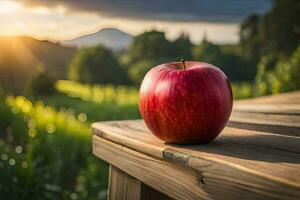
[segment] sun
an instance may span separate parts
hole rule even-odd
[[[0,1],[0,15],[3,14],[10,14],[15,13],[20,10],[21,6],[17,2],[13,1],[3,0],[5,1]]]

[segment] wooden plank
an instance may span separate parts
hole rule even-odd
[[[178,199],[196,199],[201,195],[205,195],[202,189],[197,184],[197,173],[190,170],[181,170],[182,167],[173,164],[159,159],[155,159],[142,153],[137,152],[125,147],[101,138],[97,136],[93,136],[93,153],[100,158],[116,166],[123,171],[140,180],[151,187],[163,193],[168,195],[173,198]],[[176,182],[174,185],[174,180],[178,180]]]
[[[296,115],[300,115],[300,101],[299,104],[254,104],[243,102],[236,102],[233,107],[233,111],[246,112],[260,113],[277,114]]]
[[[283,93],[274,95],[259,97],[251,99],[241,100],[234,102],[237,104],[276,104],[300,104],[300,91],[295,91],[293,92]]]
[[[115,167],[111,165],[110,164],[109,182],[108,199],[111,200],[121,200],[119,199],[128,200],[140,200],[141,194],[141,182],[137,179],[129,175]]]
[[[176,150],[170,148],[164,149],[164,159],[152,157],[94,135],[93,138],[93,153],[102,159],[117,166],[122,170],[135,177],[159,191],[168,195],[176,199],[300,199],[299,186],[286,183],[278,180],[274,180],[269,177],[258,175],[251,170],[244,168],[238,164],[234,165],[229,161],[225,160],[212,159],[208,157],[196,155],[192,152],[180,152],[180,147]],[[274,171],[278,169],[273,168]]]
[[[274,114],[257,113],[249,112],[239,112],[233,111],[230,117],[230,119],[227,125],[229,127],[234,127],[244,129],[253,130],[272,133],[282,134],[296,136],[300,136],[300,115],[296,115]]]
[[[126,200],[171,200],[171,198],[155,190],[143,183],[139,180],[124,172],[117,168],[117,167],[110,165],[109,176],[109,182],[108,199],[111,200],[121,200],[119,199]]]
[[[116,164],[120,168],[158,190],[178,199],[283,199],[300,199],[300,109],[299,105],[300,91],[290,93],[235,102],[232,115],[227,126],[216,140],[209,144],[186,146],[165,144],[152,135],[141,120],[98,123],[93,124],[94,142],[94,153],[103,159]],[[176,173],[176,179],[187,181],[182,184],[190,189],[180,188],[171,173]],[[152,179],[159,177],[160,182]],[[189,191],[189,195],[181,190]],[[154,172],[151,168],[159,170]],[[184,195],[180,197],[179,191]]]
[[[269,96],[259,97],[251,99],[242,100],[234,101],[233,110],[233,111],[240,112],[266,113],[267,114],[277,114],[296,115],[300,115],[300,91],[294,91],[296,92],[292,92],[274,95]]]
[[[123,121],[115,121],[96,123],[92,124],[92,129],[93,133],[99,136],[115,142],[134,149],[140,149],[141,152],[152,155],[157,157],[164,158],[162,153],[164,148],[164,144],[160,142],[157,142],[156,138],[151,134],[144,130],[147,130],[145,123],[141,120],[127,120]],[[145,147],[145,142],[147,144]]]
[[[239,169],[249,170],[255,172],[255,175],[262,176],[293,186],[300,187],[300,137],[287,136],[234,128],[226,127],[218,138],[212,143],[205,145],[194,145],[190,146],[170,145],[159,140],[151,134],[142,121],[121,121],[123,122],[103,123],[97,123],[93,125],[93,129],[96,134],[95,129],[100,126],[102,132],[99,136],[135,150],[139,152],[160,158],[165,158],[164,153],[166,149],[175,151],[185,155],[202,158],[215,162],[224,163],[229,166],[234,167],[238,166]],[[110,137],[111,126],[118,130],[118,134],[114,134],[114,137]],[[134,141],[139,141],[137,146]],[[137,125],[138,129],[133,129]]]

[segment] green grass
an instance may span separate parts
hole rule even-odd
[[[110,120],[114,120],[135,119],[140,118],[140,116],[137,104],[138,98],[138,90],[133,87],[107,85],[89,84],[82,84],[72,81],[61,80],[56,82],[56,88],[61,94],[48,97],[42,97],[39,99],[47,104],[52,105],[59,109],[61,108],[68,109],[72,109],[78,114],[83,113],[87,115],[88,121],[92,122],[97,121]]]
[[[92,152],[90,125],[82,115],[76,116],[72,109],[62,109],[58,110],[51,106],[46,106],[43,102],[39,101],[34,103],[23,97],[6,96],[5,100],[0,99],[0,117],[7,120],[0,122],[2,131],[0,137],[0,149],[1,153],[0,158],[0,192],[1,198],[6,199],[68,199],[72,198],[85,199],[105,199],[107,184],[107,164],[94,157],[91,152]]]
[[[73,111],[77,115],[83,113],[87,115],[87,120],[91,122],[109,120],[116,120],[135,119],[140,118],[140,116],[137,104],[123,104],[119,105],[115,103],[111,102],[107,102],[99,103],[89,101],[85,101],[78,98],[72,98],[62,94],[55,95],[48,97],[40,97],[39,99],[43,101],[45,104],[54,106],[58,109],[68,109]]]
[[[132,119],[140,118],[137,104],[138,92],[136,88],[122,86],[100,85],[85,85],[69,81],[59,81],[55,87],[61,92],[51,96],[38,97],[33,101],[21,96],[7,96],[0,99],[0,148],[1,152],[0,163],[0,195],[5,199],[68,199],[72,198],[85,199],[104,199],[106,196],[108,169],[104,162],[92,155],[91,135],[90,126],[93,121]]]
[[[137,104],[138,94],[137,89],[123,86],[99,85],[84,85],[69,81],[59,81],[56,85],[57,89],[61,92],[51,96],[38,97],[31,101],[25,97],[21,96],[16,97],[12,96],[0,97],[0,171],[0,197],[6,199],[74,199],[106,199],[108,169],[107,164],[92,155],[91,135],[90,124],[95,121],[112,120],[133,119],[140,118]]]
[[[99,103],[111,103],[119,105],[137,104],[138,96],[138,92],[137,88],[121,85],[115,86],[110,84],[106,85],[92,84],[83,84],[73,81],[61,80],[56,82],[56,89],[60,92],[66,94],[71,97],[76,98],[80,98],[81,100]]]
[[[91,123],[96,121],[134,119],[140,118],[137,104],[138,94],[137,89],[120,86],[115,87],[94,85],[82,85],[74,82],[65,81],[57,83],[56,87],[61,92],[51,96],[39,97],[32,101],[22,96],[16,97],[12,96],[0,97],[0,193],[1,199],[71,199],[106,199],[108,169],[107,164],[92,155],[91,134],[90,127]],[[253,86],[249,83],[233,83],[232,88],[235,99],[248,98],[253,95]],[[101,95],[100,99],[97,95]]]
[[[236,100],[241,99],[252,98],[254,94],[254,85],[252,83],[246,82],[242,82],[238,83],[232,83],[231,86],[232,86],[233,98]]]

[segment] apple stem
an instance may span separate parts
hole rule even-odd
[[[186,69],[185,62],[185,60],[183,59],[181,59],[181,62],[183,66],[183,69]]]

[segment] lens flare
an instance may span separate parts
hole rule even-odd
[[[20,8],[21,7],[17,2],[4,0],[5,1],[0,1],[0,14],[11,14],[17,12]]]

